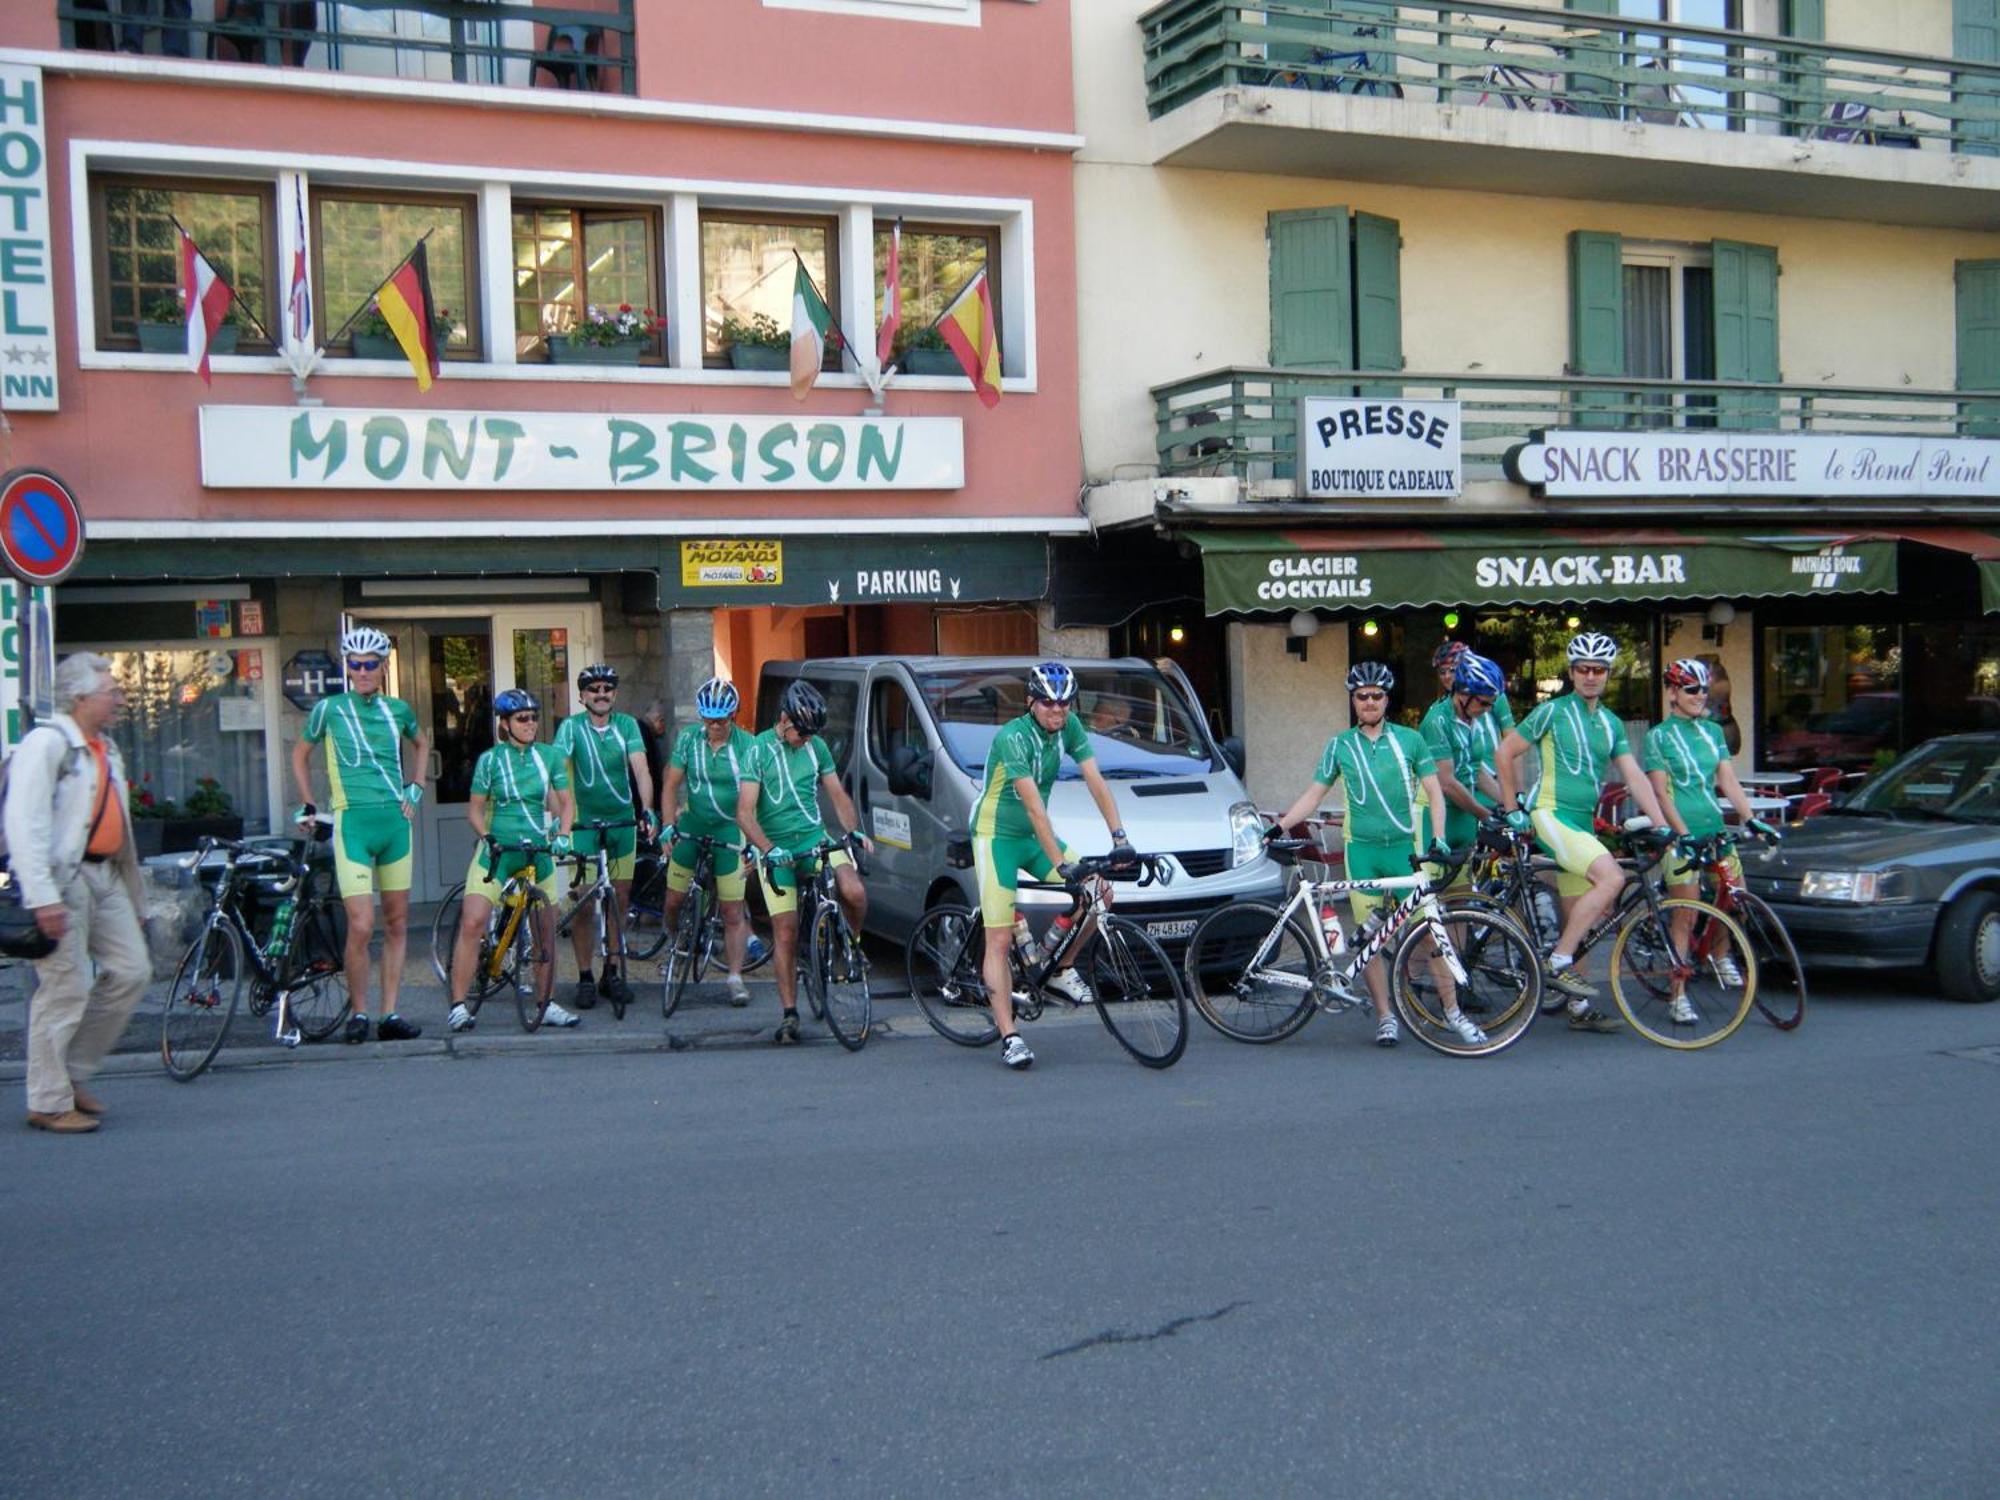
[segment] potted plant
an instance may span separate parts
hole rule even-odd
[[[187,349],[185,300],[179,289],[156,295],[143,306],[137,329],[138,344],[141,352],[186,354]],[[241,335],[242,319],[236,300],[232,297],[222,323],[215,332],[210,343],[210,354],[229,354],[235,352]]]
[[[783,370],[789,367],[790,334],[767,314],[754,313],[746,321],[732,314],[724,318],[718,334],[729,355],[732,367],[739,370]]]
[[[908,340],[898,358],[899,368],[912,375],[963,376],[964,372],[960,362],[935,326],[920,329]]]
[[[354,358],[401,360],[404,353],[377,301],[371,298],[367,308],[356,318],[351,331]],[[438,349],[442,353],[456,329],[456,319],[448,308],[439,307],[434,312],[431,325],[433,337]]]
[[[155,796],[150,772],[129,788],[128,802],[131,811],[135,850],[142,858],[150,854],[168,854],[194,850],[204,837],[241,838],[243,830],[242,817],[234,813],[232,798],[215,777],[201,776],[181,804]]]
[[[621,303],[615,308],[587,305],[584,317],[564,333],[551,333],[546,341],[552,363],[635,365],[665,324],[651,308],[635,309],[630,303]]]

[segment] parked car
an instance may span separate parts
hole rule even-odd
[[[1025,683],[1033,658],[877,657],[768,662],[761,672],[757,719],[760,729],[774,723],[782,688],[798,676],[811,681],[827,699],[829,715],[824,737],[865,829],[876,843],[869,880],[869,928],[900,938],[928,911],[947,900],[978,907],[974,873],[948,864],[946,841],[965,832],[984,779],[987,750],[998,729],[1026,711]],[[1285,872],[1264,852],[1261,821],[1240,779],[1240,747],[1212,738],[1199,703],[1182,675],[1140,659],[1068,660],[1081,686],[1077,708],[1129,836],[1138,851],[1171,855],[1175,877],[1170,885],[1117,886],[1116,906],[1171,948],[1185,941],[1199,917],[1216,904],[1233,898],[1272,899],[1282,892]],[[1060,840],[1084,855],[1108,853],[1110,836],[1076,768],[1066,760],[1048,804]],[[1038,929],[1067,900],[1059,892],[1022,892],[1020,907]]]
[[[1932,739],[1897,760],[1850,797],[1798,827],[1777,848],[1745,852],[1749,888],[1769,901],[1785,923],[1809,967],[1866,969],[1929,968],[1946,996],[1981,1003],[2000,998],[2000,733],[1979,733]]]

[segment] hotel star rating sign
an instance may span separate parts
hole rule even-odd
[[[85,538],[84,518],[74,497],[60,478],[45,471],[22,469],[0,476],[0,556],[14,576],[33,585],[57,584],[75,567],[82,554]]]

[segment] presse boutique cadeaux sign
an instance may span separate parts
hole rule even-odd
[[[1382,398],[1300,399],[1297,474],[1300,498],[1449,498],[1460,494],[1463,482],[1460,405],[1458,401],[1416,401]]]

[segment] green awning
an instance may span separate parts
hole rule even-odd
[[[1896,540],[1929,540],[1914,533],[1836,533],[1795,528],[1768,531],[1574,527],[1557,529],[1398,531],[1345,529],[1213,530],[1192,535],[1202,553],[1206,613],[1452,606],[1545,605],[1798,596],[1829,597],[1896,591]]]

